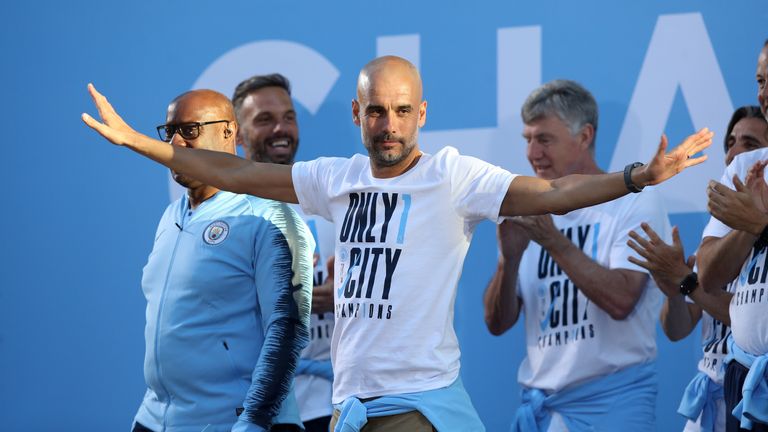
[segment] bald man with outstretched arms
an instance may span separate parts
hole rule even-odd
[[[389,56],[375,59],[364,67],[358,79],[357,99],[352,102],[353,122],[358,125],[369,156],[356,155],[351,158],[322,158],[289,166],[260,163],[216,153],[167,146],[138,133],[124,122],[100,93],[88,86],[102,119],[101,123],[84,113],[82,120],[114,144],[124,145],[170,168],[226,190],[300,204],[305,213],[319,215],[334,223],[336,233],[335,268],[335,326],[333,338],[334,395],[336,431],[344,424],[370,432],[404,430],[484,430],[459,377],[459,347],[453,327],[453,305],[462,265],[475,227],[484,219],[496,220],[501,216],[560,213],[610,200],[667,179],[686,168],[704,161],[707,156],[691,157],[710,145],[712,133],[705,129],[693,134],[668,154],[665,137],[649,165],[629,165],[624,173],[567,176],[554,181],[518,176],[447,147],[432,155],[419,151],[417,130],[426,123],[427,102],[422,98],[421,79],[415,67],[404,59]]]

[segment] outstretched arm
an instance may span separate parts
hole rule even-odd
[[[252,162],[227,153],[185,148],[168,144],[139,133],[129,126],[117,113],[105,97],[90,83],[88,88],[101,118],[101,122],[84,113],[81,118],[86,124],[112,143],[127,147],[175,171],[182,173],[206,184],[225,190],[238,193],[245,193],[271,199],[293,203],[298,202],[293,186],[290,166]]]
[[[500,215],[505,216],[532,215],[549,213],[562,214],[580,208],[587,207],[609,201],[629,193],[624,181],[623,172],[596,175],[571,175],[552,180],[547,180],[524,176],[518,176],[511,183],[502,204]],[[670,178],[689,167],[704,162],[708,156],[692,157],[711,145],[713,133],[704,128],[690,136],[673,150],[667,153],[667,139],[663,135],[656,154],[648,164],[632,170],[631,180],[634,185],[641,187],[658,184]]]

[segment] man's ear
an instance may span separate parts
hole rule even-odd
[[[352,109],[353,121],[355,125],[359,126],[361,125],[360,114],[360,106],[358,101],[354,99],[352,101]]]
[[[595,134],[594,125],[587,123],[581,129],[579,133],[580,147],[585,150],[590,148],[594,144]]]
[[[419,104],[419,118],[418,127],[423,127],[426,121],[427,103],[426,99]]]

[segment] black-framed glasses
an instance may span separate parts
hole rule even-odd
[[[198,138],[200,134],[200,128],[206,125],[218,123],[228,123],[232,120],[217,120],[218,121],[184,123],[182,124],[165,124],[156,127],[159,137],[166,142],[170,142],[175,134],[179,134],[183,139],[192,140]]]

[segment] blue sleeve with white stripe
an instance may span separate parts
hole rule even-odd
[[[233,430],[249,430],[249,426],[259,426],[269,430],[273,417],[277,415],[282,402],[288,393],[299,356],[309,340],[309,318],[311,299],[314,242],[308,228],[295,212],[283,204],[273,203],[263,225],[257,233],[254,258],[254,276],[264,335],[264,341],[257,364],[252,374],[252,381],[244,403],[244,410]]]

